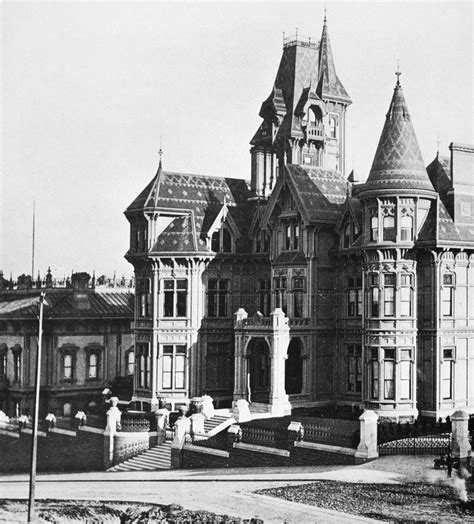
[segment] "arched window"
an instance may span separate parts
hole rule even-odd
[[[333,117],[331,117],[329,121],[330,127],[330,137],[335,139],[336,137],[337,139],[337,119],[334,115]]]
[[[222,251],[225,252],[231,252],[232,250],[232,240],[230,232],[227,228],[223,228],[222,235]]]
[[[288,348],[288,357],[285,362],[285,389],[287,394],[297,394],[301,393],[303,384],[303,363],[301,347],[301,343],[299,339],[292,339]]]
[[[72,404],[69,402],[67,402],[63,404],[63,416],[66,417],[70,417],[72,413]]]
[[[216,253],[221,252],[229,253],[232,252],[232,235],[228,227],[224,225],[220,230],[216,231],[212,234],[211,241],[211,250]]]
[[[293,277],[293,317],[298,318],[303,317],[303,307],[304,285],[304,277]]]

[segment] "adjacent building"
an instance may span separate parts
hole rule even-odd
[[[30,277],[20,278],[18,282],[9,282],[0,277],[0,409],[10,416],[33,413],[36,360],[38,345],[38,322],[40,293],[45,293],[41,368],[40,416],[52,411],[58,416],[74,416],[78,411],[96,412],[103,401],[103,389],[111,389],[124,398],[131,396],[135,357],[132,330],[134,294],[128,283],[112,285],[95,285],[87,273],[75,273],[66,281],[56,281],[49,270],[45,278],[32,282]]]

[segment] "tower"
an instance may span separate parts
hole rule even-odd
[[[381,416],[410,419],[417,416],[416,380],[418,324],[417,313],[418,296],[417,253],[416,246],[420,232],[436,195],[425,168],[397,71],[397,81],[368,179],[359,190],[358,195],[363,207],[363,220],[362,253],[365,264],[363,275],[365,298],[365,308],[363,324],[366,377],[363,393],[366,406],[377,411]]]
[[[285,163],[322,167],[345,172],[345,115],[347,106],[351,104],[350,97],[336,73],[325,16],[320,42],[315,42],[297,37],[284,38],[283,53],[271,94],[262,104],[259,114],[263,121],[251,141],[251,189],[255,196],[266,197],[273,188],[280,169]]]

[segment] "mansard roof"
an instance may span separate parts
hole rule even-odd
[[[90,289],[86,291],[87,299],[87,307],[84,307],[84,300],[78,302],[75,298],[74,289],[52,289],[46,291],[46,303],[44,309],[44,319],[93,318],[105,319],[122,318],[133,319],[134,305],[134,294],[130,291],[117,292],[113,291],[97,291]],[[36,320],[39,312],[39,290],[30,290],[26,291],[10,291],[0,294],[0,319],[31,319]]]
[[[251,196],[246,180],[169,172],[159,169],[154,178],[139,195],[126,210],[125,214],[130,217],[136,213],[151,211],[176,216],[158,236],[150,252],[207,252],[206,235],[224,206],[227,206],[227,213],[239,229],[240,234],[245,235],[249,228],[252,217],[253,205],[246,200]]]
[[[423,162],[421,153],[400,83],[397,81],[393,95],[368,179],[359,192],[362,197],[376,194],[411,193],[422,194],[433,197],[435,193]]]

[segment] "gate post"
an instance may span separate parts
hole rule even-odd
[[[452,451],[453,457],[461,459],[466,457],[471,448],[468,437],[468,430],[469,414],[463,410],[458,410],[451,416],[452,426]]]
[[[379,457],[377,446],[377,426],[378,416],[373,410],[365,410],[359,418],[360,422],[360,441],[355,454],[356,463],[360,463]]]

